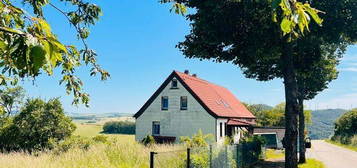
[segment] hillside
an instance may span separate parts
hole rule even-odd
[[[334,128],[334,123],[337,118],[338,118],[348,110],[340,109],[325,109],[323,110],[317,110],[312,112],[312,125],[308,127],[309,132],[309,136],[313,139],[324,139],[328,138],[333,134]]]

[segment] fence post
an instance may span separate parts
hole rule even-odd
[[[210,144],[209,147],[209,156],[210,168],[212,168],[212,144]]]
[[[229,168],[228,157],[228,145],[226,145],[225,148],[225,167],[228,168]]]
[[[154,155],[157,153],[155,152],[150,152],[150,168],[154,168]]]
[[[190,148],[187,148],[187,168],[190,168]]]

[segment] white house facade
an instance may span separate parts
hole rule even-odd
[[[254,124],[255,118],[227,89],[198,78],[196,75],[190,75],[187,70],[183,73],[174,71],[134,116],[136,119],[136,131],[135,140],[140,141],[148,135],[152,135],[156,140],[163,141],[168,140],[177,142],[181,136],[191,136],[195,134],[200,130],[205,134],[210,134],[214,136],[215,141],[219,143],[224,141],[224,136],[232,136],[236,142],[242,136],[241,132],[246,131],[248,127]]]

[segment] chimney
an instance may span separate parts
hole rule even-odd
[[[192,76],[196,78],[197,76],[197,74],[193,74]]]
[[[185,70],[184,72],[185,74],[189,74],[189,70]]]

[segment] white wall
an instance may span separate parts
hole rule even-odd
[[[216,137],[217,143],[222,144],[224,141],[226,135],[225,132],[226,132],[225,129],[225,123],[227,123],[227,119],[217,119],[216,126]],[[220,123],[222,123],[222,138],[220,135]]]
[[[175,136],[178,141],[180,136],[191,136],[196,133],[200,128],[204,134],[211,134],[215,137],[216,127],[216,119],[209,114],[194,98],[182,85],[178,80],[178,89],[171,89],[171,82],[165,88],[158,96],[148,107],[145,111],[136,121],[136,140],[138,141],[142,140],[146,136],[152,134],[152,121],[160,121],[160,135],[165,136]],[[188,100],[188,110],[180,110],[180,96],[187,96]],[[161,110],[161,96],[169,96],[169,105],[168,110]]]

